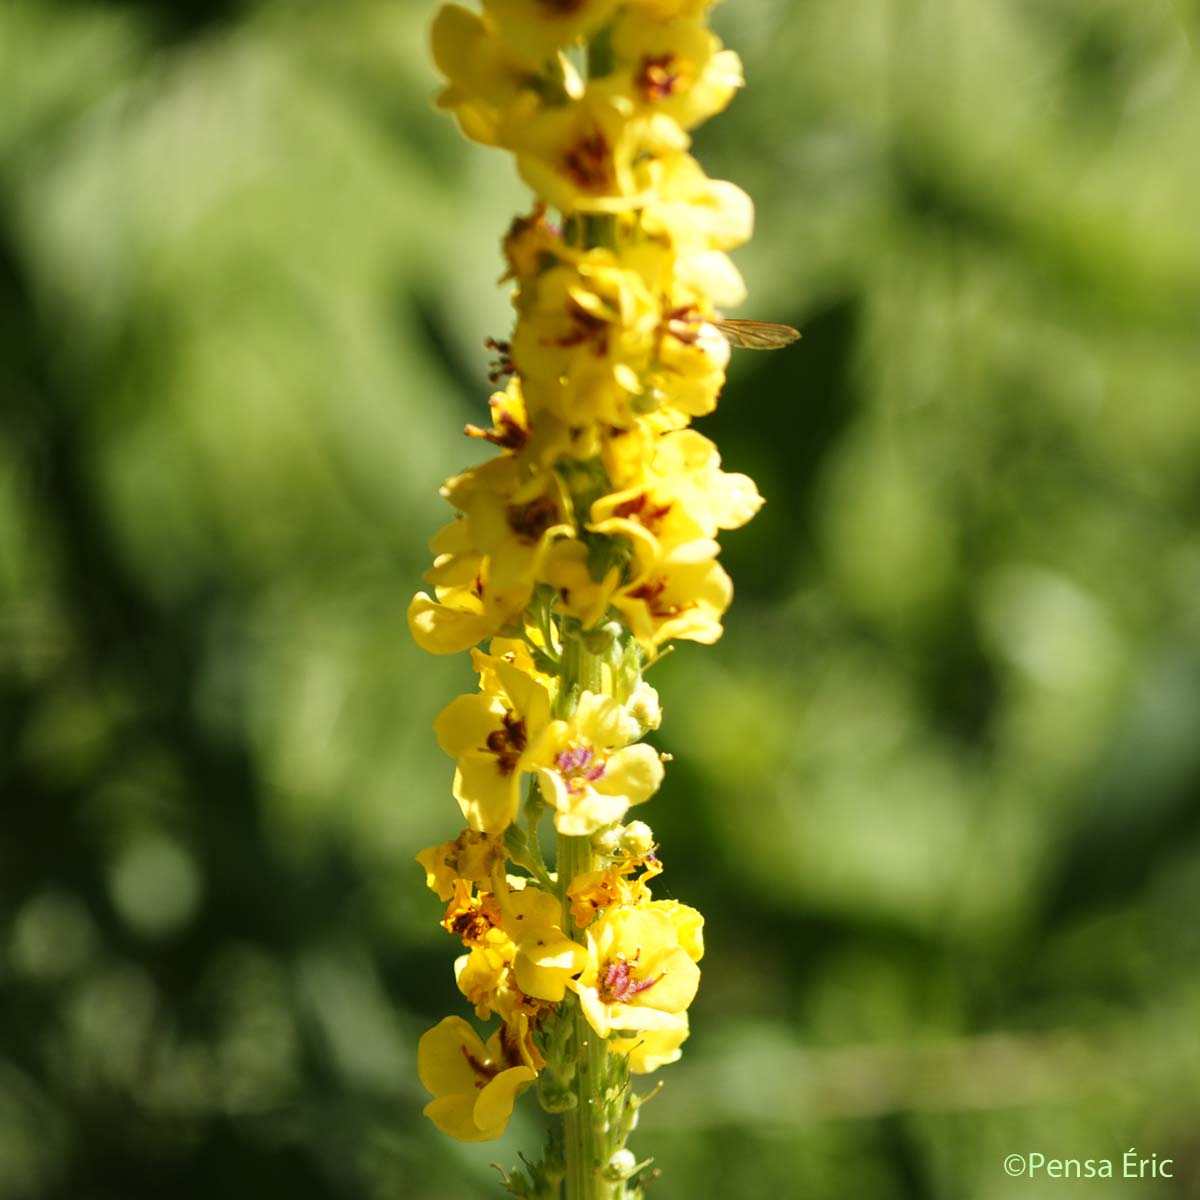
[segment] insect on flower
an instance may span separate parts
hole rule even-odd
[[[728,319],[724,320],[715,320],[711,323],[719,330],[733,348],[769,350],[781,349],[793,343],[802,336],[799,331],[787,325],[749,320]]]

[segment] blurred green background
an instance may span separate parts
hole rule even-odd
[[[710,949],[688,1049],[633,1143],[664,1169],[654,1197],[922,1198],[1200,1196],[1200,18],[1193,0],[728,0],[716,24],[745,60],[751,87],[696,140],[707,170],[745,185],[759,204],[758,239],[738,256],[754,298],[744,315],[798,324],[805,340],[784,355],[739,355],[721,411],[700,425],[769,498],[753,526],[726,539],[738,597],[717,648],[683,647],[653,673],[668,713],[659,743],[676,757],[663,793],[648,809],[669,866],[659,888],[708,914]],[[480,454],[458,431],[485,413],[486,337],[509,328],[497,240],[525,199],[504,156],[468,144],[431,108],[424,0],[2,2],[0,46],[0,1200],[440,1200],[501,1195],[490,1163],[540,1145],[540,1118],[528,1098],[501,1144],[461,1148],[424,1121],[413,1055],[420,1031],[463,1006],[451,979],[454,949],[412,855],[460,828],[430,720],[471,679],[465,659],[431,660],[410,644],[403,615],[445,512],[436,485]],[[1172,1181],[1008,1180],[1001,1162],[1011,1152],[1118,1160],[1130,1146],[1174,1160]]]

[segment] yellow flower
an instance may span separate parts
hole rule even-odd
[[[624,854],[606,868],[581,874],[569,885],[567,891],[573,919],[578,928],[586,928],[602,911],[619,905],[634,906],[648,902],[651,896],[647,881],[662,873],[662,864],[653,854],[651,842],[647,839],[643,855]],[[634,830],[634,837],[627,840],[637,840],[640,835],[639,827],[651,838],[649,827],[640,822],[633,822],[621,835],[621,842],[625,843],[628,830]],[[635,879],[634,871],[642,872]]]
[[[661,22],[648,20],[646,14],[631,6],[614,24],[611,45],[617,69],[604,83],[616,93],[630,97],[640,111],[654,111],[670,117],[685,129],[691,129],[726,107],[736,90],[744,84],[742,65],[735,52],[722,49],[720,41],[697,17]]]
[[[586,961],[586,952],[583,946],[565,936],[560,926],[561,906],[557,897],[531,885],[512,892],[503,903],[504,926],[516,946],[513,968],[516,981],[521,991],[534,998],[556,1003],[563,999],[569,980],[581,971]]]
[[[567,253],[560,229],[545,219],[546,204],[539,202],[529,217],[515,217],[502,242],[502,253],[508,269],[500,281],[527,279],[541,272]]]
[[[486,1045],[464,1019],[451,1015],[423,1035],[418,1045],[418,1073],[422,1083],[434,1097],[423,1110],[440,1130],[466,1143],[494,1140],[504,1132],[519,1093],[538,1075],[522,1042],[505,1041],[499,1029]]]
[[[555,810],[554,823],[559,832],[569,836],[585,836],[622,819],[629,807],[647,800],[660,786],[664,773],[659,755],[647,744],[626,745],[629,717],[614,698],[585,691],[569,721],[555,720],[546,727],[529,757],[536,769],[544,799]]]
[[[451,587],[436,587],[436,599],[420,592],[414,595],[407,612],[407,620],[411,635],[419,646],[427,652],[440,655],[459,652],[475,645],[495,630],[493,621],[485,611],[482,599],[482,579],[477,579],[470,584]]]
[[[699,539],[712,539],[720,529],[735,529],[751,519],[763,502],[753,482],[748,476],[720,471],[720,457],[713,443],[693,430],[671,431],[641,446],[642,470],[637,484],[610,493],[593,504],[588,528],[594,532],[631,534],[634,524],[651,535],[664,548]]]
[[[454,112],[465,135],[484,144],[495,145],[500,142],[500,131],[506,112],[523,100],[528,105],[538,103],[539,74],[521,59],[497,35],[493,23],[455,4],[447,4],[438,13],[432,26],[432,47],[435,64],[450,83],[435,99],[438,107]]]
[[[597,31],[607,20],[621,0],[484,0],[484,5],[507,43],[526,61],[536,65],[555,55],[559,50]]]
[[[742,245],[753,235],[754,207],[751,199],[742,189],[727,181],[710,179],[692,156],[682,153],[665,157],[657,163],[654,193],[642,216],[645,231],[661,238],[678,249],[732,250]]]
[[[518,378],[512,377],[504,391],[495,392],[489,399],[489,409],[494,427],[490,431],[469,423],[463,431],[469,436],[486,440],[506,451],[519,452],[527,443],[531,433],[528,416]]]
[[[703,934],[704,918],[696,909],[674,900],[661,900],[653,903],[656,909],[667,914],[674,925],[680,945],[694,962],[698,962],[703,956],[704,950]]]
[[[706,644],[714,643],[722,634],[721,617],[732,601],[732,581],[714,557],[720,548],[710,539],[698,539],[669,549],[642,575],[614,594],[612,603],[621,613],[636,638],[651,649],[675,638]]]
[[[548,1005],[562,1001],[570,979],[581,971],[587,958],[583,946],[565,936],[561,928],[561,905],[558,897],[515,877],[509,877],[502,892],[474,895],[460,879],[443,921],[444,928],[462,938],[470,951],[456,962],[457,983],[483,1019],[496,1010],[507,1018],[519,1013],[535,1015]]]
[[[677,19],[691,19],[704,15],[714,4],[717,0],[631,0],[632,7],[661,21]]]
[[[636,1074],[647,1074],[676,1061],[681,1057],[681,1045],[688,1035],[689,1029],[686,1014],[681,1014],[679,1022],[666,1029],[653,1029],[643,1030],[630,1037],[620,1038],[610,1038],[607,1044],[610,1053],[627,1055],[631,1071]]]
[[[571,985],[588,1020],[597,1033],[606,1038],[615,1031],[640,1030],[676,1031],[686,1027],[684,1014],[695,995],[699,981],[699,968],[680,942],[676,922],[655,902],[641,906],[612,908],[587,928],[588,961],[582,973]]]
[[[503,949],[507,936],[501,927],[501,911],[494,895],[486,892],[475,894],[471,886],[463,880],[455,880],[453,892],[442,921],[443,928],[461,939],[465,945],[483,949],[494,947]]]
[[[457,838],[437,846],[425,849],[416,856],[416,860],[425,868],[427,885],[442,901],[448,901],[455,892],[456,880],[479,884],[489,882],[496,869],[505,862],[505,852],[502,842],[470,829],[463,831]]]
[[[442,541],[435,538],[434,547],[447,550],[446,556],[426,577],[431,583],[451,585],[478,571],[481,562],[485,573],[481,593],[484,611],[491,615],[493,630],[519,624],[521,614],[529,600],[540,560],[551,540],[574,532],[566,522],[567,504],[559,478],[552,471],[527,474],[519,458],[505,454],[448,480],[442,490],[443,497],[463,515],[444,529]]]
[[[512,358],[522,376],[525,397],[532,411],[547,410],[574,424],[597,421],[624,424],[628,419],[630,397],[641,390],[640,374],[649,364],[660,322],[659,307],[638,274],[622,267],[610,250],[594,250],[555,265],[522,285],[517,298],[519,317],[512,344]]]
[[[543,202],[565,213],[620,213],[645,205],[651,198],[653,164],[663,157],[686,150],[690,139],[672,119],[661,115],[631,116],[629,103],[609,97],[592,87],[578,100],[559,106],[541,108],[524,118],[512,121],[505,135],[517,156],[517,172]]]
[[[440,745],[457,763],[452,790],[471,829],[491,835],[500,835],[515,818],[520,804],[520,773],[531,768],[529,748],[550,720],[550,695],[544,683],[508,661],[477,654],[477,666],[482,661],[497,685],[484,692],[456,697],[438,716],[433,726]]]
[[[474,1007],[477,1016],[485,1020],[495,1012],[507,1015],[521,1007],[524,997],[516,988],[512,976],[511,966],[516,952],[511,939],[504,938],[492,945],[472,947],[468,953],[457,958],[454,965],[456,982],[461,992]]]

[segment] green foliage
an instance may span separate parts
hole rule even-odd
[[[651,671],[668,713],[659,742],[676,757],[651,818],[667,851],[666,891],[706,911],[710,945],[688,1053],[642,1116],[642,1142],[663,1172],[652,1198],[1011,1195],[1001,1163],[1009,1152],[1119,1158],[1130,1145],[1175,1159],[1179,1194],[1197,1186],[1200,848],[1200,409],[1197,14],[1182,1],[1096,0],[730,0],[717,22],[746,61],[750,87],[700,138],[706,168],[745,185],[759,204],[758,238],[740,257],[758,317],[801,326],[805,340],[782,355],[740,355],[722,409],[701,426],[769,500],[724,556],[739,588],[725,640],[712,651],[683,647]],[[436,710],[469,681],[463,663],[428,659],[409,642],[403,616],[442,514],[437,484],[479,454],[457,431],[486,412],[486,337],[508,328],[497,239],[525,200],[501,157],[467,145],[429,108],[428,5],[365,0],[217,5],[8,1],[0,12],[0,765],[0,1200],[411,1198],[503,1195],[491,1163],[541,1141],[531,1104],[497,1146],[451,1145],[421,1117],[415,1038],[459,1002],[450,971],[454,953],[412,855],[457,831],[447,762],[429,732]],[[1021,1194],[1082,1195],[1087,1184],[1025,1180]],[[1114,1199],[1149,1185],[1106,1182]]]

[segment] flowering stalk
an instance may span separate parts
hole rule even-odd
[[[733,589],[718,561],[717,532],[745,524],[762,503],[751,479],[722,471],[716,446],[688,426],[716,405],[730,350],[718,309],[743,300],[742,280],[725,253],[751,234],[752,203],[735,185],[708,179],[688,152],[688,130],[725,106],[741,82],[741,62],[705,26],[707,0],[483,0],[483,14],[446,4],[433,23],[433,56],[448,82],[438,99],[471,138],[510,151],[537,200],[531,213],[514,221],[503,245],[517,316],[511,341],[489,343],[496,354],[490,428],[466,427],[498,448],[497,456],[448,480],[441,491],[458,515],[433,538],[432,593],[414,596],[408,622],[418,644],[436,654],[470,651],[480,689],[451,701],[434,723],[440,745],[457,762],[452,789],[467,825],[457,838],[419,854],[430,887],[447,905],[442,925],[464,943],[455,979],[481,1020],[500,1019],[487,1043],[462,1017],[449,1016],[420,1039],[419,1072],[433,1098],[424,1111],[445,1133],[472,1142],[500,1136],[520,1093],[534,1084],[544,1110],[563,1116],[540,1161],[505,1177],[510,1193],[533,1200],[634,1200],[647,1170],[625,1146],[642,1102],[631,1081],[679,1058],[699,977],[703,918],[686,904],[652,898],[650,883],[662,870],[650,828],[627,812],[650,798],[663,780],[663,758],[642,739],[660,725],[659,699],[642,674],[674,639],[715,642]],[[547,868],[539,837],[547,815],[557,831],[556,872]]]

